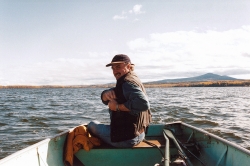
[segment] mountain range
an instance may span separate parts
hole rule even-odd
[[[191,82],[206,81],[210,81],[227,80],[238,80],[238,79],[231,77],[223,75],[225,76],[223,76],[211,73],[206,73],[206,74],[194,77],[185,78],[173,79],[166,79],[157,81],[149,82],[146,83],[150,83],[154,83],[152,84],[157,83],[155,84],[160,83],[166,83],[183,82]]]

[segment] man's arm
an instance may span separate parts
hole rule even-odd
[[[114,91],[112,87],[111,89],[105,90],[101,93],[101,98],[102,102],[106,105],[108,105],[109,101],[117,99],[116,98],[116,96]]]
[[[123,104],[118,104],[116,100],[115,101],[116,97],[115,93],[113,89],[114,88],[112,88],[108,90],[104,90],[101,95],[102,102],[106,105],[108,105],[110,110],[115,111],[119,110],[120,111],[130,111],[130,110],[126,108]]]
[[[109,101],[108,105],[110,110],[115,111],[125,111],[129,112],[130,111],[127,107],[126,108],[124,104],[118,104],[116,100],[112,100],[110,101]]]
[[[123,84],[123,93],[125,97],[128,100],[124,103],[120,104],[119,105],[115,99],[111,99],[111,100],[107,102],[110,110],[113,111],[125,111],[133,113],[131,114],[136,114],[142,111],[148,110],[150,107],[150,105],[146,95],[144,93],[139,87],[131,83],[127,83],[127,82]]]
[[[127,82],[123,84],[123,93],[125,97],[127,100],[123,105],[129,110],[130,110],[132,114],[136,114],[142,111],[148,110],[150,107],[150,105],[148,99],[146,95],[141,89],[140,87],[131,83]]]

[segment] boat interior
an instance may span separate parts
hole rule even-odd
[[[137,145],[131,148],[118,148],[112,147],[104,143],[101,146],[95,147],[89,151],[86,151],[82,149],[75,153],[74,158],[74,166],[95,166],[99,165],[106,166],[113,166],[117,165],[122,166],[172,166],[178,165],[179,166],[228,166],[249,165],[250,161],[250,151],[217,136],[195,127],[181,122],[175,122],[167,124],[155,124],[150,126],[148,130],[144,141]],[[1,160],[0,161],[0,166],[26,165],[35,166],[60,166],[64,165],[63,158],[64,145],[69,131],[64,131],[66,132],[56,135],[55,137],[46,139],[31,146],[15,153]]]
[[[249,161],[250,154],[247,155],[243,153],[244,149],[229,142],[223,139],[205,131],[186,124],[181,122],[174,122],[176,123],[154,125],[150,126],[147,133],[144,141],[132,148],[115,148],[105,144],[99,147],[97,147],[88,152],[81,150],[75,155],[84,165],[92,165],[95,158],[94,165],[124,165],[163,166],[176,166],[174,165],[183,166],[187,165],[190,166],[217,166],[222,165],[226,166],[235,165],[235,166],[239,164],[238,158],[243,160],[241,161]],[[246,165],[250,163],[245,162]]]

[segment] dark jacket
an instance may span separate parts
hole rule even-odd
[[[131,111],[129,112],[122,111],[118,112],[114,111],[110,111],[111,113],[111,142],[118,142],[127,140],[132,139],[137,136],[142,132],[145,131],[151,121],[151,114],[149,108],[149,104],[144,86],[134,72],[130,72],[118,79],[116,86],[114,89],[117,99],[116,99],[119,104],[123,104]]]

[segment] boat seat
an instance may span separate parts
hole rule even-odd
[[[149,138],[147,136],[146,140],[152,144],[157,145],[155,146],[162,148],[160,147],[165,147],[165,142],[166,142],[164,138],[157,137]],[[133,148],[137,149],[138,148],[152,148],[153,146],[143,141],[139,143],[139,144],[132,147]],[[102,145],[97,147],[94,147],[94,149],[118,149],[114,147],[105,143],[102,143]]]
[[[156,138],[152,139],[146,139],[148,142],[152,144],[157,146],[158,147],[165,147],[165,142],[166,142],[164,138],[163,139],[161,138]],[[137,145],[132,148],[149,148],[153,146],[151,145],[150,145],[147,143],[143,141],[141,142]]]

